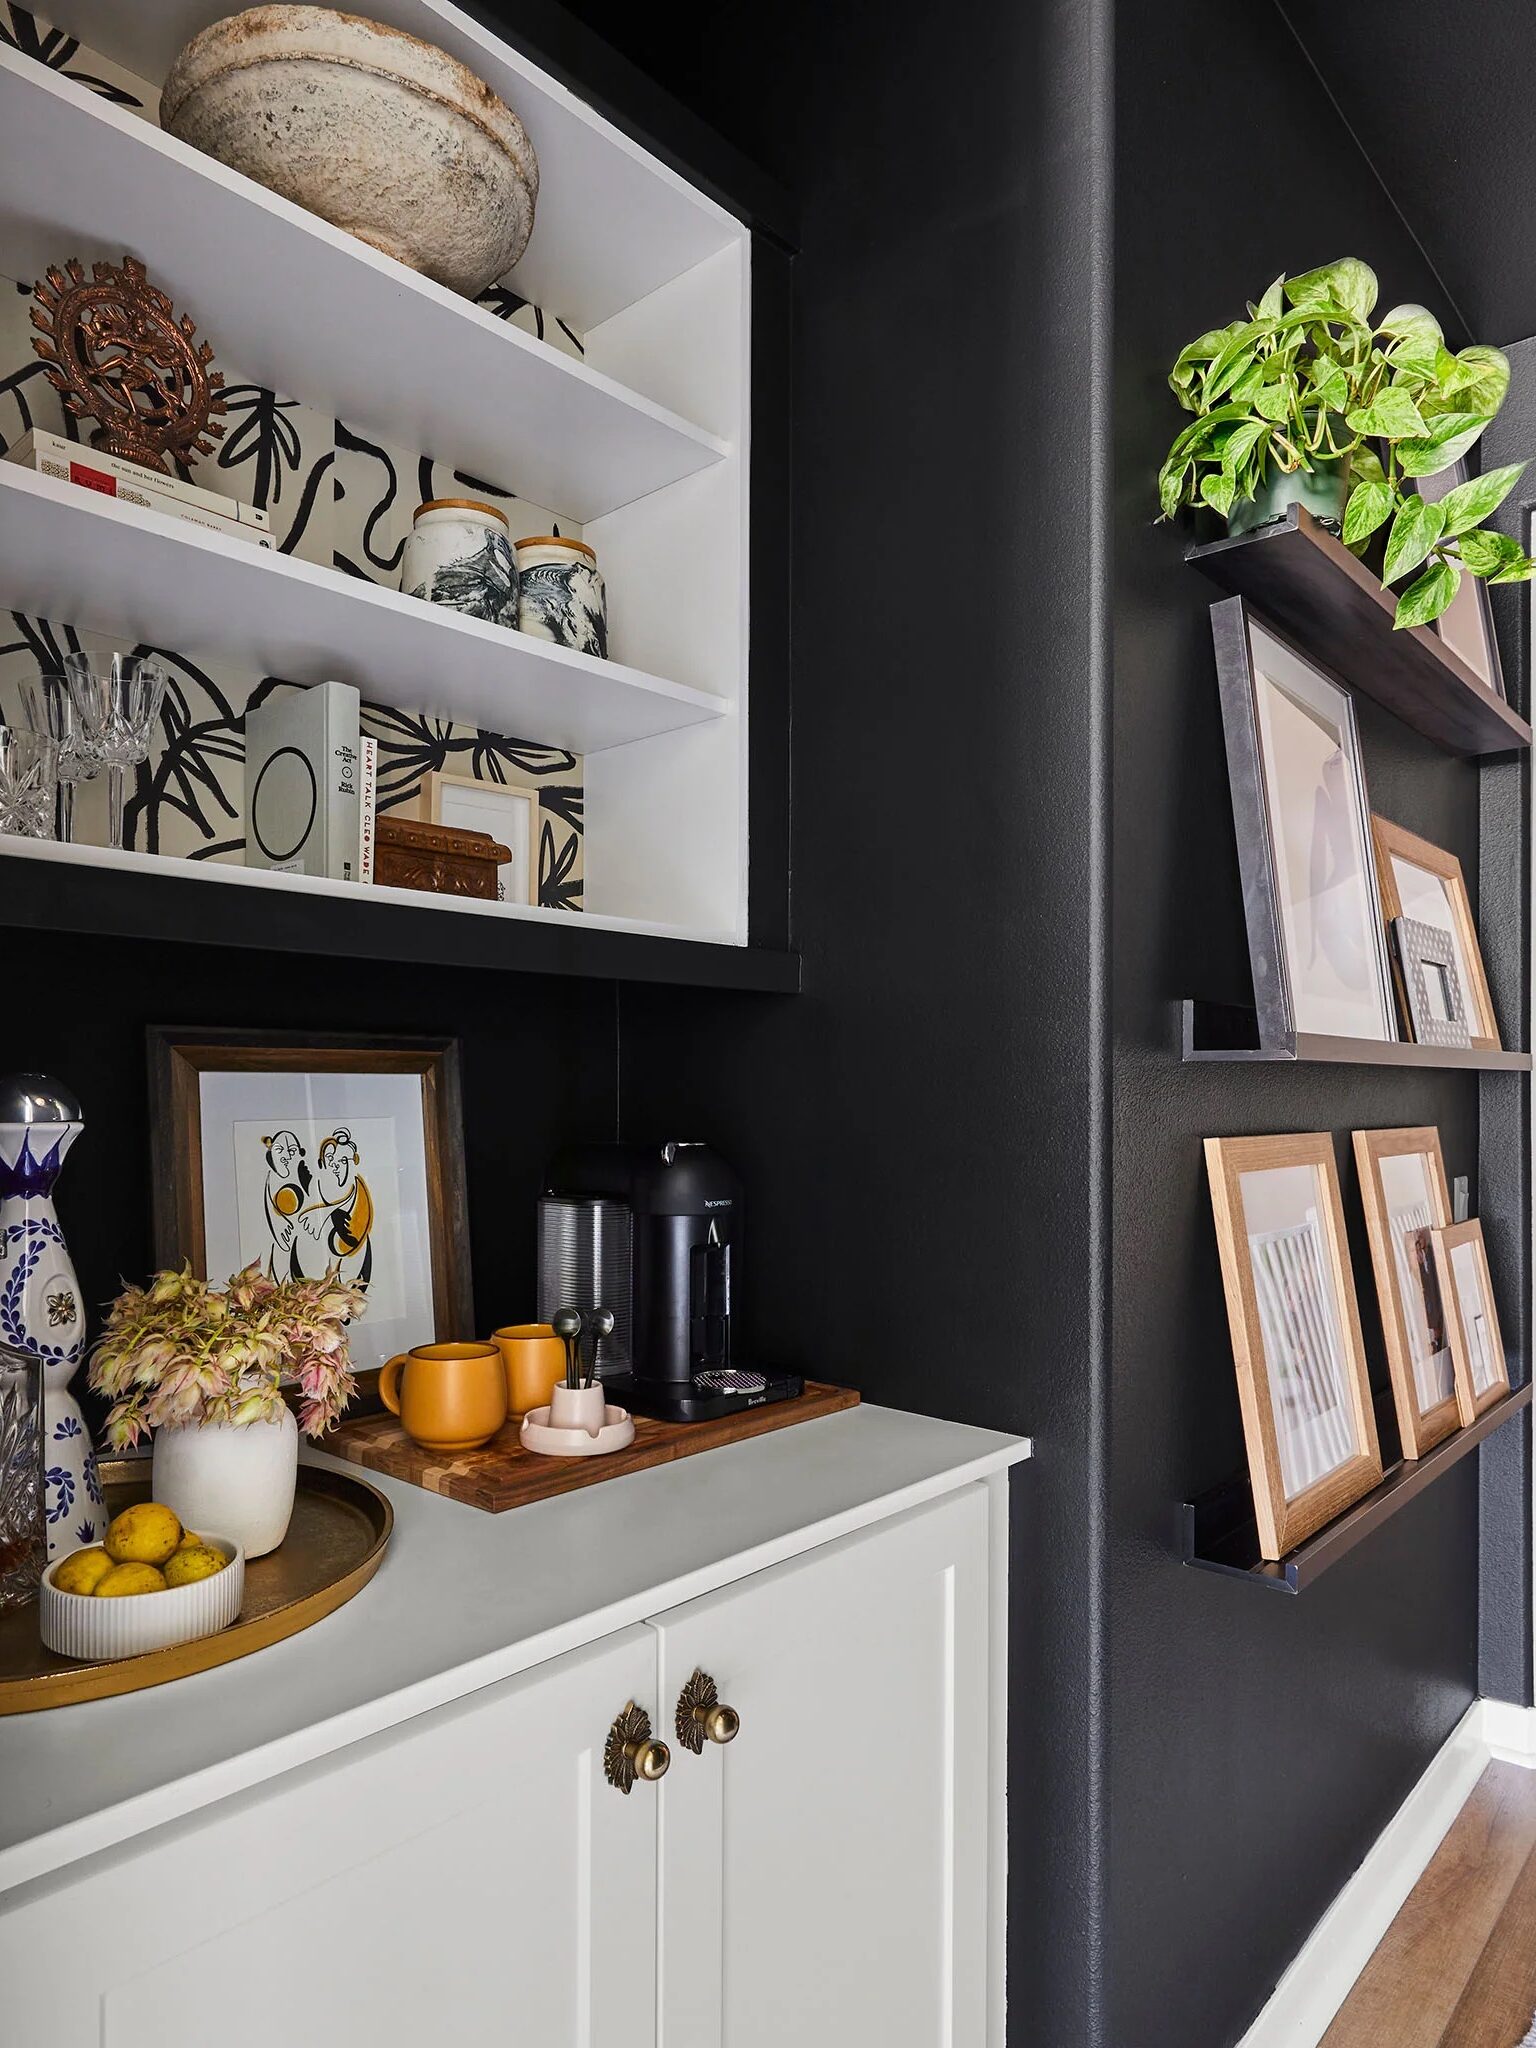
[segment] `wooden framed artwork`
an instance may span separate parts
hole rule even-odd
[[[1339,1181],[1331,1136],[1315,1134],[1205,1140],[1205,1148],[1261,1555],[1275,1562],[1379,1484],[1382,1466],[1344,1223]]]
[[[1432,1241],[1449,1337],[1456,1365],[1462,1422],[1467,1425],[1509,1393],[1510,1385],[1480,1220],[1473,1219],[1434,1230]]]
[[[339,1273],[368,1296],[368,1308],[351,1333],[354,1367],[365,1372],[418,1342],[463,1338],[473,1330],[457,1041],[151,1027],[149,1034],[154,1229],[157,1262],[169,1266],[185,1261],[217,1283],[254,1261],[275,1279]]]
[[[1393,978],[1375,882],[1367,794],[1351,693],[1249,610],[1241,597],[1211,607],[1225,737],[1260,1045],[1279,1049],[1291,1046],[1298,1032],[1374,1041],[1398,1040]]]
[[[1462,1409],[1432,1240],[1432,1231],[1450,1226],[1452,1213],[1438,1130],[1430,1127],[1354,1131],[1353,1142],[1403,1456],[1415,1460],[1462,1425]]]
[[[1484,968],[1477,931],[1460,861],[1453,855],[1378,814],[1371,815],[1371,831],[1383,922],[1389,929],[1400,917],[1440,927],[1450,933],[1472,1047],[1499,1050],[1501,1041]],[[1399,994],[1411,1029],[1405,989],[1400,981]]]

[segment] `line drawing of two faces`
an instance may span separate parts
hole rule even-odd
[[[319,1143],[312,1168],[304,1144],[288,1127],[262,1139],[266,1162],[264,1209],[270,1238],[260,1264],[273,1280],[326,1278],[335,1275],[365,1292],[372,1276],[375,1205],[370,1187],[360,1171],[361,1152],[348,1126],[338,1125]]]

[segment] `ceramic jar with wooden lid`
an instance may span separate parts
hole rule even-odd
[[[400,588],[415,597],[450,606],[470,616],[513,627],[518,624],[518,571],[513,555],[506,516],[492,505],[468,499],[440,499],[423,502],[416,510],[412,530],[405,543]]]
[[[595,551],[584,542],[559,536],[522,538],[515,547],[518,576],[518,629],[527,634],[601,658],[608,652],[606,594]]]

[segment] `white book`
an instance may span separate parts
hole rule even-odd
[[[289,690],[246,714],[246,865],[337,880],[359,879],[362,758],[359,691],[353,686],[330,680],[302,690]]]
[[[362,768],[359,802],[359,882],[370,885],[374,879],[374,857],[377,811],[377,774],[378,740],[365,735],[361,740]]]
[[[273,546],[270,517],[266,511],[123,458],[99,451],[41,429],[30,429],[5,450],[5,459],[38,472],[155,512],[229,534],[267,548]]]

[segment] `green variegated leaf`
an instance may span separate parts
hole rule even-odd
[[[1462,412],[1455,412],[1435,416],[1425,436],[1400,439],[1396,451],[1399,466],[1406,476],[1418,478],[1439,474],[1468,452],[1489,424],[1488,416]]]
[[[1453,600],[1460,583],[1460,573],[1450,561],[1438,559],[1402,593],[1396,607],[1395,628],[1404,629],[1427,624],[1442,614]]]
[[[1311,366],[1311,381],[1312,389],[1322,404],[1334,411],[1342,411],[1346,408],[1350,394],[1348,380],[1341,366],[1325,350],[1316,356]]]
[[[1384,582],[1394,582],[1417,567],[1424,561],[1441,535],[1444,515],[1442,507],[1413,495],[1402,503],[1393,522],[1387,541],[1383,572]]]
[[[1347,424],[1353,433],[1396,440],[1411,436],[1424,436],[1428,429],[1412,396],[1402,388],[1389,386],[1378,393],[1372,404],[1348,413]]]
[[[1227,438],[1221,454],[1222,470],[1229,477],[1235,477],[1240,466],[1260,442],[1266,439],[1270,431],[1269,427],[1259,421],[1249,421],[1240,424],[1233,429]]]
[[[1463,565],[1473,574],[1492,581],[1508,570],[1516,568],[1527,560],[1523,551],[1513,536],[1482,529],[1464,531],[1458,538],[1458,554]]]
[[[1230,475],[1224,473],[1219,475],[1208,475],[1202,480],[1200,488],[1203,500],[1225,518],[1229,513],[1236,494],[1235,482]]]
[[[1452,489],[1441,501],[1445,517],[1443,538],[1452,538],[1482,524],[1506,497],[1527,466],[1524,462],[1491,470]]]
[[[1252,401],[1255,411],[1268,421],[1281,424],[1290,417],[1296,388],[1294,378],[1285,379],[1264,385],[1257,391]]]
[[[1376,303],[1378,286],[1374,272],[1360,259],[1344,258],[1289,279],[1285,283],[1285,298],[1294,307],[1331,303],[1361,322],[1368,319]]]
[[[1447,399],[1455,399],[1459,411],[1478,413],[1490,417],[1498,411],[1507,392],[1510,374],[1508,360],[1501,350],[1487,345],[1472,345],[1458,353],[1456,359],[1457,369],[1442,380],[1442,388]]]
[[[1254,317],[1261,320],[1272,320],[1278,318],[1283,311],[1285,279],[1283,273],[1268,288],[1254,309]]]
[[[1347,546],[1367,538],[1381,526],[1390,515],[1394,499],[1393,489],[1384,481],[1364,481],[1356,484],[1347,503],[1342,530],[1342,537]]]
[[[1444,340],[1442,326],[1424,306],[1409,302],[1392,308],[1382,318],[1378,324],[1378,331],[1396,340],[1413,340],[1438,345]]]
[[[1351,471],[1355,481],[1379,482],[1384,480],[1385,474],[1381,461],[1372,447],[1362,444],[1353,451],[1351,458]]]
[[[1261,359],[1256,359],[1233,383],[1227,395],[1233,403],[1250,404],[1264,385],[1268,365]]]

